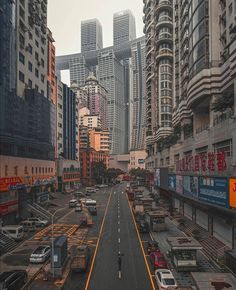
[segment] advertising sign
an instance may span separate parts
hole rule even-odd
[[[176,175],[176,192],[180,194],[183,194],[183,176],[179,175]]]
[[[5,203],[0,204],[0,214],[1,216],[6,215],[10,213],[15,212],[18,210],[18,200],[12,200],[14,201],[10,201]]]
[[[186,195],[192,196],[193,197],[198,198],[198,177],[192,176],[183,176],[183,193]]]
[[[169,174],[168,177],[168,181],[169,189],[173,191],[176,191],[176,175],[173,174]]]
[[[236,208],[236,178],[230,178],[229,181],[229,204],[231,208]]]
[[[212,204],[228,208],[228,183],[227,178],[213,177],[201,177],[203,176],[199,177],[199,200]]]
[[[143,159],[138,159],[138,164],[144,164],[145,162],[145,160]]]

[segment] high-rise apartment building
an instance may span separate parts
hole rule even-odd
[[[174,73],[172,105],[173,109],[172,120],[173,132],[163,138],[159,138],[153,133],[152,126],[149,131],[152,140],[147,135],[148,150],[147,169],[155,172],[156,180],[156,186],[159,191],[167,190],[173,206],[178,212],[202,227],[212,236],[228,247],[235,248],[236,242],[234,233],[235,225],[233,219],[236,207],[234,190],[236,169],[236,125],[235,121],[236,109],[236,22],[235,18],[236,8],[235,1],[216,0],[184,1],[173,0],[174,10],[174,31],[173,36],[166,26],[173,27],[169,20],[169,15],[162,15],[165,19],[165,28],[163,39],[159,36],[149,50],[159,51],[161,42],[170,44],[174,41],[174,70],[169,61],[165,60],[165,74],[164,79]],[[165,187],[160,183],[160,172],[166,166],[169,170],[169,186]],[[171,10],[168,5],[169,1],[157,1],[154,11],[158,15],[158,11]],[[145,22],[148,20],[149,3],[155,1],[145,1]],[[171,50],[170,46],[165,46],[164,55],[170,54]],[[147,111],[147,121],[152,118],[153,110]],[[161,21],[157,17],[156,31],[160,30]],[[165,90],[170,91],[169,84],[165,83]],[[157,61],[160,57],[156,53]],[[146,22],[145,27],[149,29]],[[158,84],[159,79],[155,78]],[[167,56],[171,60],[172,56]],[[153,148],[149,144],[154,144]]]
[[[124,43],[134,40],[136,37],[136,32],[135,19],[131,11],[129,10],[125,10],[113,14],[113,45],[116,46],[122,45]]]
[[[101,24],[98,19],[89,19],[91,20],[86,20],[81,22],[81,52],[83,53],[85,52],[98,50],[103,48],[102,28]]]
[[[17,1],[16,4],[16,23],[17,31],[16,29],[17,44],[17,95],[23,97],[26,89],[34,89],[44,96],[47,94],[47,0],[39,1],[28,0],[26,1]]]
[[[110,135],[108,130],[104,130],[97,128],[95,128],[89,131],[89,142],[90,148],[92,148],[96,150],[97,151],[101,151],[109,153],[110,147]]]
[[[146,35],[146,60],[147,64],[146,69],[146,76],[147,118],[147,134],[146,141],[148,153],[155,155],[156,146],[155,144],[162,138],[171,134],[172,130],[172,118],[174,74],[174,63],[173,59],[174,55],[173,51],[174,47],[173,24],[173,0],[167,1],[162,0],[158,1],[146,0],[144,6],[144,31]]]
[[[57,96],[56,100],[57,102],[56,115],[57,113],[56,122],[56,138],[57,142],[56,147],[56,158],[58,158],[63,155],[64,150],[63,145],[64,145],[63,138],[63,96],[63,84],[59,78],[57,76],[56,80],[57,86]]]
[[[98,115],[101,121],[101,125],[102,129],[106,130],[108,126],[107,123],[107,96],[108,92],[107,91],[104,87],[100,85],[96,77],[95,77],[92,72],[87,79],[84,85],[80,87],[80,90],[84,91],[87,93],[88,101],[88,109],[90,110],[90,114],[93,115]]]
[[[130,136],[131,140],[130,149],[133,150],[145,150],[146,126],[146,109],[145,78],[145,72],[144,68],[146,63],[146,45],[145,38],[141,37],[134,42],[131,47],[132,74],[132,102],[130,102],[130,106],[132,106],[132,112],[130,108],[131,115],[130,126]]]

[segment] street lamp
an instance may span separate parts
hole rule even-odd
[[[56,214],[57,213],[62,210],[66,208],[67,207],[62,207],[64,208],[60,208],[56,210],[52,215],[52,213],[48,213],[51,215],[51,219],[52,233],[52,239],[51,243],[52,253],[52,272],[53,280],[55,275],[54,260],[54,217]]]

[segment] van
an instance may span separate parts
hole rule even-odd
[[[91,206],[97,207],[96,206],[96,200],[88,199],[85,201],[85,206],[88,206],[86,207]]]
[[[69,201],[69,207],[72,208],[76,207],[77,202],[78,203],[77,199],[73,199]]]
[[[9,225],[7,226],[3,226],[1,230],[2,234],[6,235],[8,237],[13,239],[17,241],[21,240],[24,236],[24,233],[23,226],[19,225]]]
[[[24,220],[26,221],[22,221],[20,224],[23,226],[23,230],[26,232],[30,232],[35,231],[36,227],[36,222],[34,221],[28,220]]]

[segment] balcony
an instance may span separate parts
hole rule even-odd
[[[173,8],[171,1],[165,0],[160,0],[159,3],[156,8],[156,13],[159,13],[164,10],[167,11],[168,11],[172,12]]]
[[[164,26],[165,27],[167,27],[172,28],[173,26],[173,22],[171,17],[167,16],[161,16],[157,21],[156,28],[157,30]]]
[[[146,58],[147,57],[154,51],[154,47],[152,45],[148,50],[146,54]]]
[[[166,58],[173,59],[173,51],[170,49],[163,48],[165,49],[160,49],[157,53],[156,60],[158,61],[162,58]]]
[[[173,42],[173,35],[171,33],[165,32],[163,33],[161,33],[157,35],[156,40],[156,44],[158,45],[164,42],[174,43]]]

